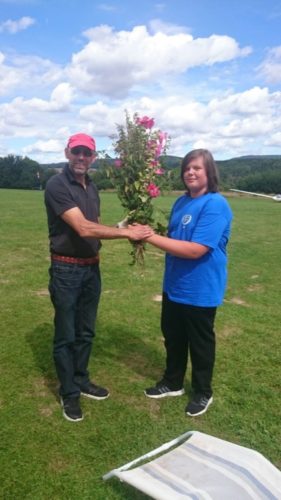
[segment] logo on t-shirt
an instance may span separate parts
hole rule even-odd
[[[187,214],[183,216],[182,219],[182,224],[185,225],[189,224],[190,223],[192,219],[192,215]]]

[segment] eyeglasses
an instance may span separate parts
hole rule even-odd
[[[74,156],[78,155],[77,156],[82,154],[87,157],[91,157],[94,153],[95,152],[86,147],[80,146],[75,147],[70,149],[71,154],[76,155]]]

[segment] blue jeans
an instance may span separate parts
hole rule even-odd
[[[95,334],[95,323],[101,290],[101,283],[99,265],[97,264],[84,266],[53,261],[49,270],[50,279],[49,290],[52,302],[55,310],[54,323],[55,328],[53,352],[55,365],[60,385],[60,395],[65,398],[79,396],[81,389],[86,388],[90,382],[88,368],[88,364],[91,352],[93,338]]]

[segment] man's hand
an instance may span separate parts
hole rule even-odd
[[[154,234],[153,230],[148,225],[134,224],[123,228],[111,227],[87,220],[81,211],[77,206],[64,212],[60,217],[69,225],[83,238],[88,238],[90,237],[102,239],[109,239],[126,238],[132,241],[144,240]]]
[[[128,238],[133,241],[146,240],[144,239],[148,238],[154,234],[154,233],[153,229],[149,226],[135,223],[133,224],[128,226],[128,230],[129,232]]]

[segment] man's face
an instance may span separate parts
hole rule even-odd
[[[73,173],[76,177],[80,177],[85,175],[89,169],[91,165],[95,160],[96,155],[95,151],[92,150],[84,146],[77,146],[73,148],[65,148],[65,155],[69,162],[69,165]]]

